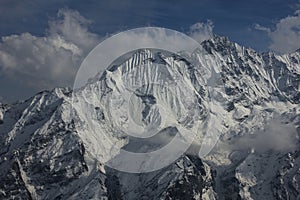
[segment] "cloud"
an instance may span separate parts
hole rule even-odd
[[[271,29],[260,25],[259,24],[255,24],[254,27],[256,30],[264,31],[268,33],[272,32],[271,31]]]
[[[267,33],[271,40],[272,41],[270,47],[269,45],[269,49],[280,53],[285,53],[292,52],[300,48],[300,10],[297,10],[294,14],[293,16],[288,16],[280,20],[279,21],[276,25],[274,29],[272,29],[262,26],[258,24],[255,24],[254,28],[257,30],[263,31]]]
[[[258,153],[262,153],[266,152],[270,150],[282,152],[287,151],[291,151],[296,150],[299,144],[297,131],[295,127],[292,123],[288,124],[282,122],[279,117],[275,117],[275,118],[268,122],[268,124],[262,129],[257,131],[250,135],[244,135],[243,137],[239,138],[229,145],[232,150],[241,150],[254,149]]]
[[[199,22],[195,24],[194,24],[190,27],[189,36],[190,36],[194,39],[199,42],[201,42],[208,39],[212,38],[213,34],[213,30],[214,26],[212,21],[211,20],[207,20],[207,22]]]
[[[43,89],[49,89],[58,86],[71,86],[73,82],[73,79],[80,64],[85,55],[100,41],[99,37],[95,34],[89,32],[88,27],[91,22],[83,17],[76,11],[65,9],[60,9],[55,20],[49,21],[49,28],[46,32],[45,36],[39,37],[26,32],[19,35],[13,35],[2,37],[0,45],[0,69],[1,73],[13,81],[31,88],[40,90]]]
[[[95,46],[99,42],[99,38],[96,34],[89,32],[88,27],[91,23],[91,21],[86,19],[82,16],[80,15],[78,11],[76,11],[65,9],[63,9],[58,12],[58,17],[63,19],[59,20],[51,21],[49,24],[50,28],[49,31],[49,35],[58,37],[62,36],[69,42],[81,48],[85,53],[91,50],[91,48]]]

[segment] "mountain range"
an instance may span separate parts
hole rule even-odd
[[[118,62],[112,63],[103,74],[97,75],[80,89],[56,88],[51,91],[43,91],[26,100],[8,104],[0,104],[0,199],[7,199],[222,199],[300,199],[300,148],[299,144],[300,128],[300,51],[277,56],[274,52],[260,53],[232,42],[225,37],[215,36],[199,44],[199,48],[189,55],[171,53],[163,50],[140,49],[123,56]],[[181,155],[176,147],[168,151],[176,152],[177,157],[170,157],[170,163],[160,168],[141,173],[133,173],[125,167],[120,170],[113,168],[114,164],[108,165],[123,150],[134,152],[145,153],[157,150],[169,143],[177,135],[183,138],[192,135],[193,143]],[[201,156],[201,146],[209,143],[206,136],[217,136],[213,149]],[[138,138],[152,132],[160,132],[154,137]],[[145,166],[137,165],[133,170],[145,170]],[[154,160],[152,165],[161,164],[162,160]]]

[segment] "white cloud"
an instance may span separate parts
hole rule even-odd
[[[238,138],[232,143],[228,146],[233,150],[244,150],[253,149],[259,153],[263,153],[272,150],[281,152],[288,151],[292,151],[298,148],[299,142],[297,138],[298,133],[294,124],[293,123],[287,124],[280,119],[281,117],[277,115],[268,122],[266,124],[262,129],[257,131],[250,135],[245,135],[242,137]]]
[[[255,24],[254,28],[257,30],[264,31],[268,33],[272,32],[271,31],[271,29],[260,25],[259,24]]]
[[[212,21],[211,20],[207,20],[207,22],[199,22],[195,24],[190,27],[189,36],[190,36],[194,39],[199,42],[201,42],[205,40],[209,39],[213,37],[213,30],[214,26]]]
[[[39,89],[48,89],[57,86],[68,86],[72,85],[73,79],[80,64],[85,55],[100,41],[98,36],[88,31],[88,26],[90,22],[83,17],[76,11],[64,9],[59,11],[56,20],[49,22],[49,29],[44,37],[35,36],[29,33],[23,33],[19,35],[13,35],[2,37],[2,40],[0,44],[0,69],[3,74],[19,84],[24,84],[32,88]]]
[[[294,51],[300,48],[300,10],[297,10],[293,16],[288,16],[282,19],[278,22],[273,30],[269,28],[261,26],[262,25],[257,24],[255,25],[255,29],[259,30],[264,31],[267,33],[270,38],[272,42],[268,49],[281,53],[285,53]]]
[[[89,32],[88,28],[87,28],[90,23],[91,25],[91,21],[86,19],[82,16],[80,15],[78,11],[69,10],[63,9],[58,12],[58,17],[63,19],[59,20],[49,22],[50,29],[49,27],[49,33],[51,36],[55,36],[57,37],[62,36],[69,42],[81,48],[84,52],[88,51],[98,43],[99,39],[97,35],[93,33]]]

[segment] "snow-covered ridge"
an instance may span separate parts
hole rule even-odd
[[[248,199],[298,199],[300,193],[299,160],[299,140],[300,110],[299,106],[300,52],[283,55],[268,53],[261,54],[231,42],[225,38],[217,36],[205,42],[187,59],[178,55],[149,49],[133,52],[117,62],[113,63],[103,75],[93,78],[90,83],[72,95],[69,89],[60,88],[40,93],[26,101],[16,103],[12,105],[0,104],[0,180],[0,197],[6,199],[19,197],[37,199],[81,199],[85,198],[104,199],[172,199],[176,198],[195,199],[231,199],[235,198]],[[222,131],[220,142],[213,152],[203,160],[194,155],[183,155],[167,168],[146,174],[131,174],[119,172],[104,166],[103,162],[118,154],[121,148],[137,148],[127,135],[128,105],[132,104],[135,112],[129,113],[134,121],[144,127],[159,126],[163,121],[171,127],[181,124],[192,129],[196,120],[209,122],[209,115],[216,116],[215,128]],[[162,104],[171,111],[172,117],[160,115],[159,108],[152,106],[154,101]],[[137,151],[148,151],[159,147],[152,144],[146,144],[150,146],[139,145]],[[204,138],[200,131],[196,138],[198,144]],[[194,149],[190,149],[189,154],[198,154],[197,144]],[[209,98],[213,98],[213,105],[209,104]],[[209,86],[214,86],[213,91],[208,91]],[[174,88],[174,80],[180,80]],[[216,111],[222,115],[210,114]],[[125,92],[130,91],[128,99]],[[284,143],[286,147],[276,145]],[[208,79],[215,73],[215,78]]]

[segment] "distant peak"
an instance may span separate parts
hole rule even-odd
[[[212,38],[202,42],[201,45],[205,50],[211,53],[213,51],[215,51],[221,53],[225,55],[226,54],[230,54],[231,51],[236,51],[237,48],[241,48],[240,47],[239,45],[235,43],[230,41],[228,37],[218,36],[220,35],[214,35]]]
[[[294,52],[299,53],[300,53],[300,48],[299,48]]]
[[[233,43],[228,39],[230,38],[223,36],[221,36],[214,34],[214,35],[210,40],[214,41],[216,43],[229,44]]]

